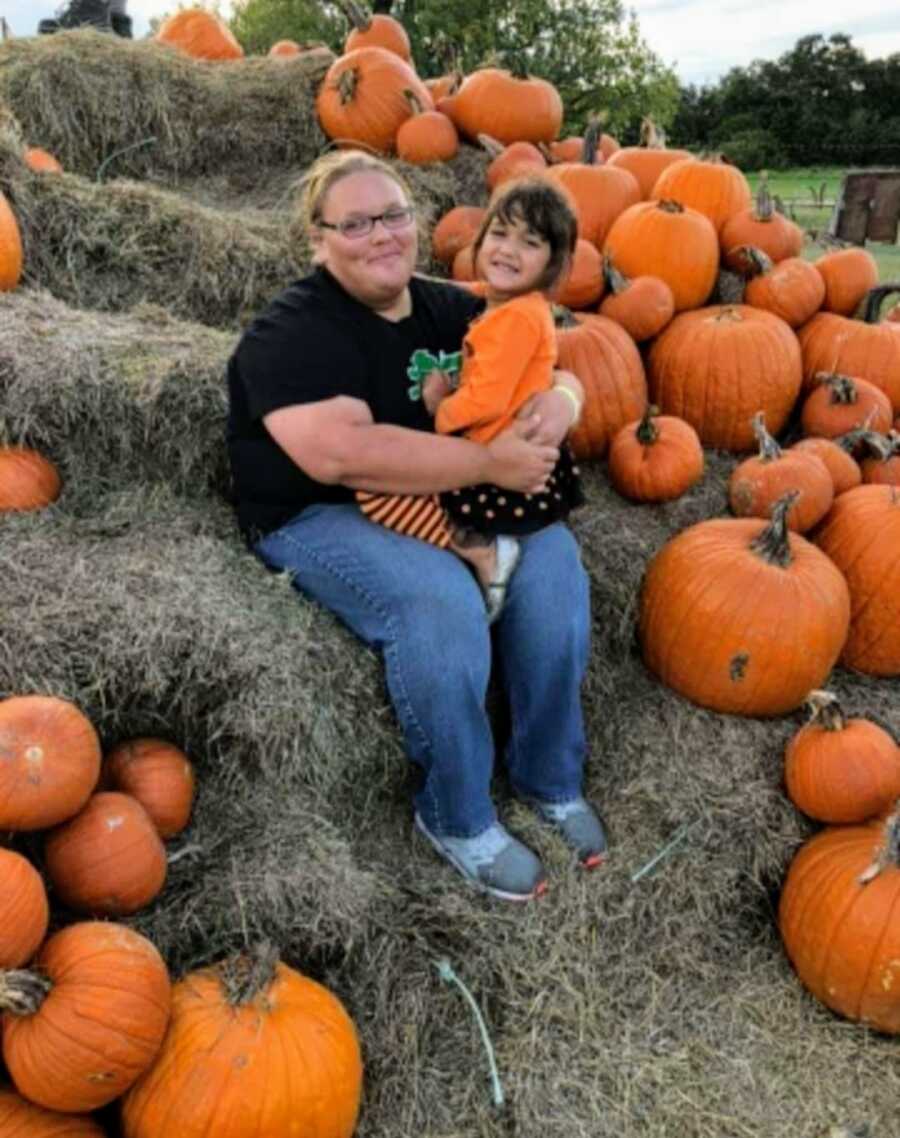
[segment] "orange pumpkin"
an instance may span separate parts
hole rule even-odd
[[[350,1138],[356,1126],[362,1083],[362,1064],[355,1026],[339,1000],[329,990],[280,962],[252,967],[238,960],[190,973],[173,988],[171,1025],[156,1061],[124,1098],[122,1106],[123,1138],[267,1138],[292,1133],[326,1138]],[[302,1078],[289,1077],[292,1070],[303,1072]]]
[[[426,164],[450,160],[458,153],[459,141],[455,126],[447,116],[435,110],[425,110],[411,90],[404,93],[412,108],[413,114],[401,124],[396,133],[396,150],[399,158],[413,164]]]
[[[459,249],[453,259],[451,267],[451,276],[454,281],[463,282],[475,281],[476,277],[476,272],[474,256],[474,248],[472,244],[468,244]]]
[[[37,173],[63,173],[63,167],[55,157],[44,149],[37,147],[29,147],[24,151],[23,156],[25,162],[31,170]]]
[[[603,316],[588,314],[573,314],[564,309],[556,309],[555,314],[557,330],[558,367],[575,373],[584,388],[584,400],[581,416],[569,436],[569,443],[575,456],[581,459],[599,457],[605,452],[611,438],[623,425],[643,416],[647,403],[646,380],[640,354],[635,344],[620,326]]]
[[[760,410],[773,434],[783,429],[801,386],[801,361],[797,339],[785,323],[769,313],[744,305],[708,307],[677,315],[652,344],[648,358],[648,375],[652,399],[664,413],[681,417],[693,425],[705,445],[736,451],[751,449],[754,440],[752,416]]]
[[[90,1116],[66,1114],[47,1110],[29,1102],[13,1091],[0,1088],[0,1133],[7,1138],[104,1138],[104,1132]]]
[[[708,217],[718,233],[729,219],[749,207],[752,197],[748,181],[737,167],[715,156],[707,160],[689,158],[673,163],[663,170],[653,188],[652,195],[656,200],[671,200],[696,210]]]
[[[815,268],[821,273],[825,286],[825,296],[822,307],[825,311],[845,316],[852,315],[870,290],[878,286],[878,266],[873,256],[865,249],[854,248],[839,250],[827,253],[814,262]]]
[[[900,797],[900,749],[889,733],[866,718],[845,718],[836,696],[826,691],[812,691],[807,700],[811,709],[810,719],[789,741],[785,754],[785,783],[790,800],[808,816],[825,823],[859,823],[880,815]]]
[[[900,871],[898,853],[900,842],[900,819],[895,813],[889,819],[867,825],[830,827],[812,837],[801,848],[789,867],[779,902],[779,926],[785,950],[802,983],[821,1003],[843,1016],[883,1032],[900,1033],[900,923],[895,918],[900,909]]]
[[[19,1093],[47,1109],[69,1112],[88,1112],[117,1099],[152,1062],[162,1042],[170,1014],[171,991],[167,968],[152,942],[124,925],[107,922],[80,922],[50,936],[33,962],[33,971],[0,974],[0,1006],[3,1010],[3,1059]]]
[[[845,666],[871,675],[890,676],[900,674],[900,559],[896,554],[900,544],[900,497],[893,486],[868,484],[850,489],[838,497],[815,536],[815,542],[845,576],[849,587],[852,608],[850,630],[840,658]]]
[[[821,275],[814,266],[798,257],[789,257],[774,264],[763,251],[749,246],[739,246],[731,250],[727,260],[728,265],[748,278],[744,291],[745,303],[772,313],[782,319],[792,328],[798,328],[812,317],[820,308],[824,299],[825,287]]]
[[[462,72],[457,71],[435,78],[425,80],[425,84],[435,104],[440,100],[456,93],[462,83],[464,77]]]
[[[433,103],[427,90],[410,66],[395,54],[381,47],[363,47],[350,52],[337,59],[327,71],[316,98],[316,109],[322,128],[328,137],[342,143],[360,143],[385,154],[393,149],[398,129],[413,113],[407,91],[411,92],[425,110],[433,110]]]
[[[16,851],[0,848],[0,880],[3,886],[0,890],[0,969],[16,969],[28,962],[41,945],[46,934],[49,917],[47,896],[41,876],[27,859]]]
[[[642,419],[628,424],[615,434],[610,445],[608,463],[610,481],[617,492],[630,499],[641,502],[660,502],[678,498],[702,477],[704,469],[704,457],[699,438],[693,428],[682,420],[669,416],[659,416],[655,407],[649,405]]]
[[[337,0],[339,6],[353,26],[345,40],[343,48],[345,54],[360,48],[375,47],[390,51],[406,62],[411,62],[411,45],[405,29],[399,21],[386,14],[370,14],[353,0]]]
[[[754,205],[738,211],[723,223],[720,234],[721,249],[726,253],[734,247],[749,246],[760,250],[775,264],[790,258],[799,257],[804,245],[804,233],[797,224],[775,210],[773,201],[764,178],[760,183]]]
[[[547,159],[550,163],[577,162],[581,160],[584,150],[584,136],[570,136],[569,137],[551,142],[544,147]],[[607,162],[620,148],[618,141],[612,136],[606,133],[600,133],[595,154],[597,163]]]
[[[610,228],[604,243],[604,253],[626,277],[653,276],[665,282],[672,292],[676,312],[695,308],[705,303],[715,286],[719,264],[719,247],[714,227],[704,215],[670,201],[638,203],[623,211]]]
[[[26,511],[44,508],[56,500],[61,492],[61,480],[56,466],[38,452],[26,447],[0,446],[0,511]]]
[[[861,459],[860,466],[863,482],[867,484],[883,484],[896,488],[900,487],[900,432],[892,430],[886,435],[880,435],[873,431],[863,432],[863,442],[868,445],[869,454]]]
[[[569,271],[557,288],[555,296],[557,303],[568,308],[579,309],[586,308],[596,303],[603,294],[604,286],[603,268],[601,255],[592,243],[578,238]]]
[[[600,313],[621,325],[635,341],[639,342],[653,338],[667,326],[674,314],[674,298],[668,285],[659,278],[647,275],[629,278],[620,273],[610,258],[605,257],[605,275],[611,291],[601,304]]]
[[[139,802],[128,794],[101,791],[93,795],[83,809],[73,818],[52,830],[45,839],[45,861],[47,873],[61,902],[74,910],[100,916],[119,916],[136,912],[148,904],[161,890],[165,881],[167,867],[165,850],[153,822]]]
[[[196,59],[215,61],[237,60],[244,57],[243,49],[227,25],[212,12],[202,8],[193,8],[175,12],[166,18],[160,26],[155,36],[157,42],[169,45]]]
[[[297,42],[289,39],[284,39],[276,42],[271,46],[268,52],[268,56],[272,58],[283,59],[289,59],[302,54],[302,48]]]
[[[505,146],[485,134],[480,134],[477,141],[492,157],[486,171],[487,186],[492,191],[505,182],[512,179],[541,173],[545,169],[547,164],[540,150],[530,142],[518,142]]]
[[[102,775],[105,788],[120,791],[133,797],[144,807],[162,839],[167,839],[181,832],[188,823],[194,799],[195,779],[193,767],[186,755],[178,747],[161,739],[150,737],[140,737],[120,743],[109,752],[103,765]]]
[[[654,187],[659,177],[664,170],[675,162],[691,158],[690,153],[686,150],[666,148],[664,137],[651,118],[645,117],[642,121],[639,146],[620,148],[608,158],[609,164],[629,171],[638,181],[642,199],[647,200],[652,196]]]
[[[91,723],[74,704],[59,698],[40,695],[19,695],[0,701],[0,779],[0,830],[36,830],[55,825],[76,814],[86,802],[98,780],[101,754],[99,738]]]
[[[23,252],[20,231],[14,214],[4,194],[0,190],[0,291],[10,291],[17,287],[21,277],[23,264]]]
[[[876,432],[885,432],[892,426],[892,411],[890,401],[881,389],[864,380],[842,375],[819,373],[817,386],[806,399],[802,407],[801,421],[804,434],[836,439],[856,428],[865,426]]]
[[[795,443],[792,449],[815,455],[824,463],[832,478],[835,497],[862,482],[862,476],[858,463],[843,447],[833,440],[819,437],[807,437]]]
[[[754,519],[714,519],[695,524],[671,539],[651,560],[644,579],[640,604],[640,635],[645,663],[665,684],[697,704],[720,712],[757,716],[780,715],[798,706],[810,690],[821,686],[837,660],[847,633],[850,607],[846,581],[834,564],[808,541],[788,531],[785,516],[791,500],[789,495],[775,507],[770,522]]]
[[[552,141],[558,135],[563,113],[562,101],[556,88],[545,80],[494,68],[480,68],[469,74],[455,93],[440,100],[438,109],[449,115],[461,133],[474,142],[480,134],[485,134],[505,145],[519,141],[536,143]]]
[[[451,264],[455,256],[463,247],[472,243],[477,234],[486,211],[483,207],[465,206],[457,206],[448,211],[439,221],[432,232],[431,241],[433,255],[436,260],[446,265]]]
[[[825,516],[834,498],[834,482],[823,462],[814,455],[791,449],[784,452],[766,429],[762,412],[753,417],[753,429],[759,444],[759,454],[743,461],[732,471],[728,485],[729,504],[735,516],[765,518],[770,516],[775,503],[789,491],[796,492],[787,516],[788,528],[800,533],[806,532]]]

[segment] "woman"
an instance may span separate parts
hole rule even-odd
[[[424,781],[415,796],[415,826],[471,883],[497,897],[524,902],[547,888],[539,858],[500,824],[489,794],[494,748],[484,703],[494,652],[511,707],[511,737],[506,758],[512,788],[567,840],[587,868],[598,864],[606,848],[602,825],[581,793],[585,744],[580,695],[589,642],[588,586],[573,537],[561,523],[522,539],[522,552],[493,645],[481,593],[470,570],[451,553],[373,524],[356,508],[354,490],[429,495],[486,481],[515,491],[543,491],[559,455],[558,445],[572,424],[573,396],[552,390],[535,397],[522,420],[486,445],[456,437],[435,435],[418,386],[405,374],[416,352],[456,352],[481,302],[452,284],[416,278],[416,224],[407,190],[390,166],[366,154],[343,150],[321,158],[306,175],[302,208],[317,267],[310,276],[293,284],[246,330],[229,364],[229,445],[240,526],[254,550],[270,568],[289,571],[296,587],[331,610],[383,657],[389,691],[409,757],[421,767]],[[560,372],[557,381],[582,394],[576,377]]]

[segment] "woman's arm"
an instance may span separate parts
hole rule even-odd
[[[263,423],[274,440],[301,469],[316,481],[385,493],[434,493],[487,481],[511,490],[534,493],[542,491],[558,457],[558,447],[527,439],[523,426],[512,427],[485,446],[461,438],[443,437],[394,425],[374,423],[367,403],[344,395],[314,403],[287,406],[264,415]]]

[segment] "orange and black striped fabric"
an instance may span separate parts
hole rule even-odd
[[[416,538],[442,548],[447,548],[451,539],[451,533],[446,513],[441,506],[437,495],[393,495],[377,494],[356,490],[356,499],[363,513],[373,521],[399,533]]]

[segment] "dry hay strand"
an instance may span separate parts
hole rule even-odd
[[[259,57],[227,62],[198,61],[149,39],[131,41],[90,30],[76,30],[52,35],[9,40],[0,46],[0,98],[19,120],[30,145],[40,145],[55,155],[67,170],[94,179],[104,167],[108,176],[163,179],[227,173],[234,187],[254,185],[271,168],[307,166],[326,143],[314,111],[315,95],[329,63],[321,54],[282,62]]]

